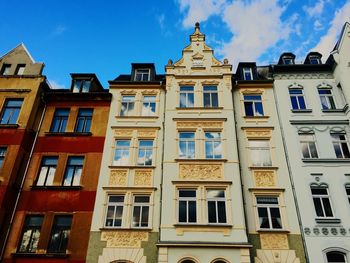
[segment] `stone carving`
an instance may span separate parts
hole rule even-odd
[[[124,129],[119,129],[114,131],[114,136],[117,137],[132,137],[133,131],[134,130]]]
[[[255,181],[256,186],[259,187],[272,187],[276,185],[275,182],[275,178],[274,171],[254,171]]]
[[[141,245],[141,241],[146,241],[148,238],[148,234],[147,232],[125,231],[102,231],[101,240],[102,241],[107,241],[107,247],[140,247]]]
[[[110,174],[109,183],[110,186],[125,186],[127,183],[127,170],[111,170]]]
[[[214,121],[210,122],[207,122],[194,121],[190,122],[177,122],[177,127],[180,128],[215,128],[219,128],[221,129],[223,125],[223,122]]]
[[[135,170],[134,181],[134,185],[140,186],[138,185],[147,186],[151,186],[152,184],[152,177],[153,171],[151,170]]]
[[[338,230],[335,228],[331,228],[331,232],[333,235],[337,235],[338,234]]]
[[[157,90],[149,89],[151,90],[143,90],[140,92],[144,95],[157,95]]]
[[[304,231],[306,235],[310,235],[311,233],[311,232],[310,228],[304,228]]]
[[[192,164],[180,164],[179,170],[181,179],[192,180],[212,180],[223,179],[222,170],[222,166],[219,164],[196,164],[190,163]]]
[[[261,247],[263,249],[289,249],[287,234],[262,234],[260,235]]]
[[[156,137],[156,131],[152,130],[139,130],[138,133],[138,137],[152,137],[152,138]]]
[[[346,229],[344,228],[340,228],[340,234],[342,235],[346,235]]]
[[[319,235],[320,233],[319,229],[318,228],[314,228],[313,231],[313,232],[315,235]]]
[[[329,230],[326,228],[322,228],[322,230],[321,230],[324,235],[328,235],[329,234]]]
[[[256,129],[252,130],[245,130],[246,136],[248,138],[254,137],[255,138],[270,138],[271,136],[272,131],[269,129]]]

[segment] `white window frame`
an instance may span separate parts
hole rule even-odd
[[[349,153],[350,151],[349,145],[346,133],[342,132],[337,132],[339,133],[332,132],[331,134],[332,144],[335,152],[336,158],[341,159],[347,159],[350,157],[346,157],[344,153],[344,150],[342,146],[346,147]],[[335,147],[336,144],[339,149],[340,149],[341,157],[338,157],[337,154]],[[335,139],[334,136],[339,136],[339,138],[342,134],[345,138],[346,139]]]
[[[115,139],[114,150],[113,161],[113,165],[118,166],[126,166],[130,164],[131,154],[131,144],[132,140],[130,139],[121,139],[117,138],[119,139]],[[119,161],[117,162],[115,158],[116,158],[116,153],[119,149],[122,153],[121,156],[127,156],[123,154],[126,152],[127,152],[128,159],[124,161]],[[129,143],[129,145],[127,146],[119,146],[117,145],[119,141],[128,141]],[[123,158],[119,159],[122,160],[122,159]]]
[[[332,253],[333,252],[338,253],[343,255],[345,260],[344,263],[348,263],[349,262],[348,257],[348,251],[344,250],[346,249],[336,248],[330,248],[324,251],[324,262],[329,263],[339,263],[337,262],[328,261],[327,256],[328,253]]]
[[[0,161],[1,159],[0,164],[0,171],[1,169],[2,168],[5,161],[6,156],[8,149],[7,147],[1,146],[0,147]]]
[[[117,193],[115,194],[109,194],[107,197],[107,201],[105,214],[104,227],[109,228],[122,228],[124,225],[125,219],[124,221],[124,216],[126,208],[125,205],[126,207],[125,201],[126,203],[126,194],[124,193]],[[107,225],[108,213],[108,208],[109,206],[113,206],[114,208],[112,225],[110,226]],[[116,212],[118,207],[122,207],[122,211],[121,220],[120,226],[114,226],[114,223],[116,219],[120,219],[118,218],[120,217],[116,218]],[[123,202],[111,202],[110,203],[109,198],[113,196],[123,197]]]
[[[251,165],[255,167],[271,167],[273,163],[272,159],[271,150],[270,140],[266,139],[248,139],[248,146],[250,154],[251,160]],[[267,142],[267,146],[251,146],[251,142]],[[253,153],[255,151],[259,154],[257,154],[259,157],[259,162],[254,164]],[[260,158],[267,152],[268,152],[269,162],[266,166],[264,163],[265,158]]]
[[[140,69],[135,69],[135,72],[134,81],[148,81],[150,80],[150,69],[148,68],[138,68]],[[147,79],[144,79],[144,76],[147,76]],[[140,79],[138,80],[138,76],[140,76]]]
[[[221,132],[217,131],[206,131],[204,132],[205,138],[205,146],[204,144],[205,152],[205,158],[208,159],[221,159],[222,157],[222,149],[223,145],[221,136]],[[218,142],[219,143],[221,149],[219,158],[218,156],[217,158],[216,155],[219,155],[215,153],[215,146]],[[218,134],[218,137],[216,138],[207,138],[207,133],[211,133]],[[212,155],[210,156],[208,155],[207,150],[207,144],[211,145],[209,146],[212,150]]]
[[[246,80],[253,80],[253,75],[252,68],[248,67],[243,67],[242,69],[243,75],[243,79]],[[250,75],[250,79],[247,79],[245,74],[248,73]]]
[[[134,116],[136,115],[135,102],[135,96],[134,94],[126,95],[128,94],[123,94],[121,97],[121,101],[120,116]],[[126,104],[125,109],[124,111],[123,109],[123,104]],[[126,99],[128,97],[133,99],[129,100]],[[132,108],[131,106],[132,104]]]
[[[203,105],[205,108],[209,108],[218,107],[219,105],[218,99],[219,101],[218,94],[218,90],[217,86],[213,85],[204,85],[203,88]],[[206,106],[204,102],[205,102],[205,96],[209,96],[210,105]],[[206,87],[215,87],[215,90],[206,90],[205,91]],[[213,95],[214,94],[216,94],[216,107],[213,102],[214,101],[213,96]]]
[[[152,166],[153,164],[153,154],[154,140],[152,139],[139,139],[138,142],[138,151],[137,162],[136,162],[138,166]],[[144,160],[143,162],[139,162],[141,152],[145,153],[144,154],[144,157],[146,157],[149,152],[151,153],[151,164],[146,164],[146,158],[144,158]],[[144,142],[142,141],[152,142],[152,146],[141,146],[141,142]]]
[[[305,89],[301,88],[290,87],[288,90],[289,95],[291,103],[292,109],[293,110],[303,110],[307,109],[307,106],[305,98],[304,90]],[[298,107],[297,108],[293,108],[292,97],[295,97],[297,104]],[[300,97],[304,102],[305,107],[303,108],[301,107],[300,102]],[[299,91],[302,93],[300,94],[291,94],[290,91]]]
[[[320,86],[322,87],[318,87],[318,92],[321,104],[322,111],[323,110],[332,110],[337,109],[337,107],[336,102],[334,97],[332,88],[328,87],[326,87]],[[320,91],[328,91],[331,93],[329,94],[320,94]],[[323,103],[323,102],[325,103],[325,108]]]
[[[258,93],[260,94],[243,94],[243,100],[245,116],[248,117],[261,117],[265,116],[264,106],[263,103],[263,99],[262,94]],[[246,103],[251,103],[252,111],[253,115],[247,115],[246,108]],[[257,104],[261,104],[262,115],[257,110]],[[252,99],[246,98],[249,96],[260,96],[260,99]]]
[[[177,191],[177,196],[178,200],[177,205],[177,222],[180,224],[196,224],[198,221],[198,208],[197,193],[197,189],[195,188],[178,188]],[[196,219],[194,222],[190,222],[189,219],[189,202],[195,202],[196,214]],[[182,222],[182,220],[180,223],[180,202],[186,202],[186,221]],[[180,197],[180,191],[192,191],[196,194],[195,195],[194,197]]]
[[[279,196],[274,195],[270,195],[266,194],[268,195],[257,195],[255,196],[256,208],[257,217],[258,221],[258,225],[259,229],[264,230],[279,230],[284,229],[280,204]],[[267,215],[269,224],[269,228],[262,228],[261,226],[259,213],[258,209],[260,208],[265,208],[267,211]],[[273,226],[271,212],[271,208],[278,208],[280,217],[280,221],[281,228],[274,228]],[[258,198],[274,198],[277,200],[277,204],[269,204],[263,203],[265,204],[259,204],[258,202]]]
[[[226,197],[225,189],[220,189],[208,188],[210,189],[206,189],[206,197],[207,213],[208,219],[207,217],[208,223],[209,224],[227,224],[227,216]],[[215,222],[209,222],[209,202],[214,202],[215,204],[215,211],[216,215],[215,216],[216,218]],[[223,202],[225,207],[225,222],[219,222],[219,210],[218,206],[219,202]],[[209,197],[208,194],[209,191],[222,191],[224,195],[224,197]]]
[[[142,103],[141,116],[156,116],[157,107],[156,98],[158,96],[154,95],[143,95],[142,99]],[[152,111],[152,109],[151,105],[154,105],[154,111]],[[151,109],[149,110],[144,110],[144,109],[145,105],[147,109]]]
[[[324,219],[325,218],[335,218],[333,207],[329,192],[328,186],[324,185],[320,186],[312,185],[310,187],[312,199],[314,206],[316,218]],[[325,206],[323,200],[323,199],[327,199],[329,203],[330,208],[332,215],[333,216],[328,216],[326,215],[326,211],[324,207]],[[321,205],[323,216],[317,215],[317,211],[315,203],[315,199],[318,199]],[[312,189],[325,189],[327,192],[327,194],[316,194],[312,193]]]
[[[194,131],[180,131],[178,132],[179,140],[178,146],[179,154],[179,158],[184,159],[195,159],[196,155],[196,132]],[[181,142],[185,143],[185,145],[186,151],[182,154],[184,154],[184,156],[180,156],[181,149],[180,144]],[[185,134],[183,133],[190,133],[194,135],[193,138],[181,138],[181,134]],[[190,155],[191,150],[190,152],[191,147],[189,146],[192,141],[194,146],[193,152],[193,156]]]
[[[150,195],[140,194],[134,194],[133,197],[132,217],[132,223],[131,227],[134,228],[148,228],[150,223],[150,215],[151,211],[150,206]],[[138,215],[135,215],[135,208],[138,207],[139,207],[140,211],[138,216],[139,216],[138,220],[137,225],[134,225],[134,218]],[[148,213],[147,221],[147,225],[146,226],[142,226],[142,221],[143,213],[145,213],[143,212]],[[135,200],[139,197],[146,197],[148,198],[148,202],[143,202],[137,201]],[[148,212],[146,212],[145,211],[145,209],[148,209]]]
[[[194,94],[195,96],[194,90],[194,86],[187,85],[189,86],[180,86],[179,91],[179,107],[182,108],[193,108],[194,106],[195,101]],[[181,105],[181,95],[184,94],[185,94],[185,101],[184,105]],[[192,94],[193,96],[193,105],[190,104],[189,94]],[[181,90],[181,88],[185,88],[188,87],[192,88],[192,90]]]
[[[304,159],[317,159],[319,158],[316,141],[315,134],[311,133],[299,133],[299,139],[301,151],[302,155]],[[303,145],[306,145],[308,152],[309,157],[304,156],[303,149]],[[313,143],[316,151],[316,156],[312,156],[312,152],[311,148]],[[307,136],[312,138],[311,139],[301,138]]]

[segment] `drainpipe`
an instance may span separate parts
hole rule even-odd
[[[5,249],[7,246],[7,242],[9,237],[10,231],[12,227],[15,215],[19,201],[21,193],[22,193],[23,187],[28,171],[30,163],[34,150],[39,133],[46,110],[46,103],[43,96],[43,93],[41,93],[40,99],[43,104],[44,104],[44,108],[40,118],[40,120],[35,136],[31,149],[29,157],[26,166],[21,182],[16,199],[16,200],[12,213],[9,225],[4,241],[4,245],[1,250],[0,259],[0,263],[2,260],[4,255]]]
[[[273,90],[275,102],[275,105],[279,123],[283,145],[284,150],[289,174],[294,201],[296,209],[296,212],[301,233],[305,254],[306,262],[309,263],[309,258],[306,245],[305,236],[303,230],[302,222],[298,204],[296,196],[297,196],[295,189],[293,178],[292,174],[290,161],[287,149],[286,143],[286,139],[284,135],[282,123],[278,105],[277,95],[276,92],[274,84],[273,86]]]

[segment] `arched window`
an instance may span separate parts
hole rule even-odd
[[[327,253],[326,252],[327,263],[345,263],[347,262],[345,254],[341,252],[337,251],[331,251]]]
[[[179,261],[179,263],[196,263],[198,262],[194,260],[189,258],[185,258],[185,259]]]
[[[220,259],[217,259],[212,262],[213,263],[228,263],[228,261]]]

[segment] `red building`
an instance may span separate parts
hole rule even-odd
[[[92,216],[107,124],[111,99],[111,94],[102,87],[95,74],[72,74],[72,85],[70,90],[51,90],[44,93],[44,115],[31,159],[13,224],[5,251],[4,262],[85,262]]]

